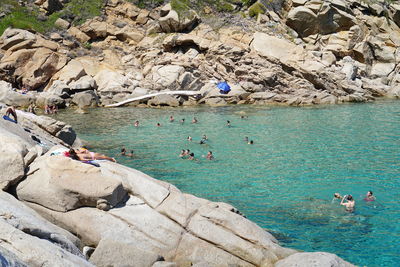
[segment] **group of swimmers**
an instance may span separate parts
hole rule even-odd
[[[347,211],[352,212],[354,211],[355,207],[355,201],[352,195],[349,194],[349,195],[342,196],[338,193],[334,193],[334,199],[332,200],[339,199],[341,200],[340,205],[344,206]],[[368,191],[364,199],[364,201],[368,202],[377,200],[376,199],[376,197],[374,196],[372,191]]]
[[[169,122],[174,122],[175,120],[175,118],[171,115],[169,118]],[[196,117],[193,117],[192,122],[194,124],[198,123],[198,121]],[[138,120],[137,119],[134,123],[135,128],[136,127],[139,127],[139,123],[140,124]],[[182,118],[180,121],[181,124],[184,124],[185,122],[185,118]],[[162,126],[160,122],[157,122],[156,125],[157,127],[161,127]]]
[[[195,158],[195,154],[188,149],[183,149],[180,154],[179,157],[185,159],[192,160],[196,160]],[[204,157],[209,160],[213,160],[214,158],[212,151],[208,151],[207,155]]]
[[[123,147],[121,150],[121,151],[120,155],[123,156],[130,157],[134,157],[134,154],[132,149],[129,154],[128,152],[127,154],[126,148]]]

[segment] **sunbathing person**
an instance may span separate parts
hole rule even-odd
[[[78,150],[70,149],[68,153],[69,153],[69,157],[82,161],[99,160],[108,160],[114,162],[116,162],[116,160],[103,154],[99,153],[92,152],[86,149],[80,149]]]

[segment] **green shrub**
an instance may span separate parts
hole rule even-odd
[[[252,17],[256,17],[260,14],[264,14],[266,11],[266,7],[262,4],[258,2],[256,3],[254,3],[249,9],[249,16]]]

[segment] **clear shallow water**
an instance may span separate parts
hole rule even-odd
[[[154,177],[173,183],[183,191],[215,201],[223,201],[234,205],[249,218],[274,234],[284,246],[307,251],[325,251],[335,253],[354,264],[372,266],[398,266],[400,259],[399,239],[400,235],[400,184],[399,179],[400,161],[400,102],[385,101],[369,104],[329,106],[304,108],[237,106],[215,108],[205,107],[170,109],[142,109],[138,108],[96,109],[84,115],[65,112],[58,114],[55,118],[71,123],[81,138],[89,142],[93,150],[115,156],[120,163],[140,170]],[[331,203],[333,192],[353,195],[356,200],[356,213],[347,213],[336,203]],[[198,162],[178,158],[180,150],[187,148],[194,152]],[[134,151],[135,158],[120,157],[118,153],[122,146]],[[369,189],[378,197],[376,202],[365,203],[362,199]],[[201,157],[209,150],[213,151],[216,160],[208,161]],[[198,144],[204,133],[209,139],[207,146]],[[247,136],[254,141],[255,145],[249,145],[242,140]],[[198,118],[199,124],[190,124],[193,115]],[[136,128],[132,124],[136,119],[140,121],[140,127]],[[232,128],[226,127],[226,120],[231,120]],[[170,123],[168,119],[172,114],[176,122]],[[188,135],[193,136],[193,143],[186,140]],[[187,120],[182,126],[178,121],[182,118]],[[247,119],[240,119],[241,114],[248,115]],[[155,126],[158,121],[162,127]]]

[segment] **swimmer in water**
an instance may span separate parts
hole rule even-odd
[[[351,196],[353,195],[345,195],[342,199],[340,203],[340,205],[341,205],[345,206],[346,210],[350,212],[353,212],[355,207],[355,201],[353,197]]]
[[[156,124],[157,127],[161,127],[161,124],[159,123]]]
[[[181,150],[181,152],[179,156],[181,158],[183,158],[186,154],[186,150],[182,149],[184,150]]]
[[[214,158],[213,153],[212,155],[212,151],[209,151],[207,154],[206,158],[209,160],[213,160]]]
[[[203,133],[202,139],[207,140],[208,139],[206,135],[204,134]]]
[[[246,136],[244,139],[244,140],[247,144],[249,142],[249,138]]]
[[[134,155],[133,150],[131,150],[130,153],[129,153],[125,156],[129,157],[133,157]]]
[[[253,145],[254,144],[253,140],[251,140],[247,143],[250,145]]]
[[[185,120],[184,118],[180,120],[181,125],[182,124],[186,121]]]
[[[230,128],[231,127],[231,123],[228,119],[227,122],[226,126]]]
[[[188,136],[187,139],[188,141],[192,141],[192,137],[190,136]]]
[[[169,119],[170,122],[174,122],[174,117],[171,115]]]
[[[120,155],[125,156],[126,154],[126,149],[123,147],[121,150],[121,151]]]
[[[365,198],[364,197],[364,201],[368,201],[367,202],[371,201],[375,201],[376,199],[376,197],[374,196],[372,191],[368,191]]]
[[[192,122],[193,124],[198,123],[198,121],[196,117],[193,117]]]
[[[194,153],[190,153],[189,156],[188,160],[194,160],[195,158],[194,157]]]
[[[137,119],[134,124],[134,127],[138,127],[139,125],[139,121]]]

